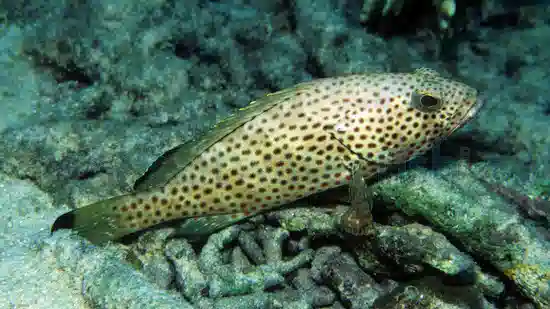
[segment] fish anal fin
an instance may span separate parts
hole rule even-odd
[[[182,236],[193,237],[203,236],[211,234],[217,231],[234,224],[254,215],[256,214],[240,213],[234,213],[232,214],[216,215],[204,217],[192,218],[188,219],[176,229],[176,235]]]

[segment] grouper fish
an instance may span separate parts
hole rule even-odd
[[[134,192],[104,200],[73,210],[58,217],[51,230],[72,229],[94,243],[104,243],[167,221],[188,218],[183,227],[190,232],[209,231],[213,228],[258,214],[325,190],[348,184],[355,174],[368,179],[394,165],[403,163],[429,150],[435,143],[448,136],[472,117],[481,105],[477,99],[477,91],[466,84],[444,77],[429,69],[418,69],[409,73],[386,73],[358,74],[313,80],[264,96],[220,122],[200,138],[183,144],[167,152],[137,181]]]

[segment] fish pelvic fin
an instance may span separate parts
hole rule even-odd
[[[127,194],[100,201],[65,213],[58,217],[53,224],[51,230],[52,233],[61,229],[70,229],[75,231],[80,235],[95,244],[102,244],[143,229],[144,228],[136,225],[132,226],[122,220],[121,205],[124,205],[128,199],[133,198],[131,194]]]
[[[351,173],[351,181],[349,187],[350,202],[351,204],[348,210],[344,213],[340,219],[340,228],[347,233],[357,236],[371,236],[376,232],[373,223],[372,213],[373,203],[373,197],[371,189],[367,186],[363,177],[355,168]]]

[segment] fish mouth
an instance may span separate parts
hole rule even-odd
[[[478,98],[471,99],[476,101],[472,105],[472,106],[468,109],[464,115],[460,120],[457,125],[456,125],[450,130],[448,135],[452,134],[455,131],[459,129],[465,125],[468,121],[474,117],[481,108],[484,105],[485,101],[478,97]]]
[[[485,103],[485,100],[476,97],[475,102],[472,107],[468,110],[465,117],[464,116],[464,121],[467,121],[477,114],[477,113]]]

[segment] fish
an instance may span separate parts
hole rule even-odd
[[[421,68],[411,72],[397,73],[365,73],[315,79],[263,96],[220,122],[199,138],[182,144],[162,155],[136,183],[132,192],[80,207],[59,216],[52,225],[52,232],[62,229],[72,229],[93,243],[100,244],[170,221],[186,219],[179,231],[184,235],[211,231],[215,229],[285,205],[308,196],[333,188],[349,184],[354,172],[367,179],[386,171],[392,165],[403,163],[426,152],[442,139],[447,137],[474,116],[481,105],[477,97],[477,90],[455,79],[447,78],[428,68]]]

